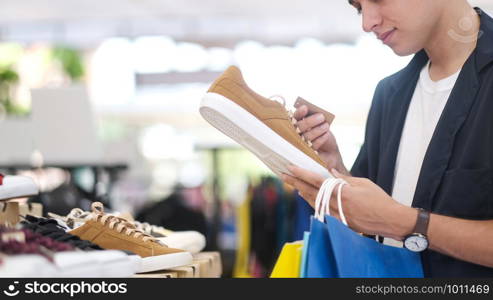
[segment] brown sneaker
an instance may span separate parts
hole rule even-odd
[[[170,248],[160,242],[155,238],[136,229],[136,227],[125,219],[104,213],[103,205],[99,202],[92,203],[93,216],[81,226],[70,231],[69,233],[75,235],[84,240],[89,241],[105,249],[123,250],[132,252],[142,257],[142,263],[138,273],[148,272],[178,267],[192,263],[192,258],[191,254],[182,250]]]
[[[288,165],[296,165],[312,171],[325,177],[330,176],[325,164],[313,148],[310,142],[305,140],[296,124],[297,122],[290,111],[286,110],[283,104],[261,96],[250,89],[245,82],[239,69],[232,65],[216,80],[202,100],[200,108],[201,115],[212,125],[252,152],[260,159],[276,174],[285,173],[290,174],[287,168]]]

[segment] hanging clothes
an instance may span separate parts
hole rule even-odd
[[[253,187],[249,186],[246,197],[242,204],[237,208],[237,243],[236,256],[234,268],[233,273],[233,277],[238,278],[248,278],[252,277],[250,270],[250,260],[251,240],[250,242],[251,234],[251,213],[250,209],[251,203],[253,196]]]
[[[307,201],[300,196],[296,190],[295,193],[295,209],[293,237],[293,240],[303,240],[304,236],[304,232],[309,231],[310,229],[310,216],[314,215],[314,210],[307,202]]]
[[[269,177],[261,178],[261,184],[255,188],[251,205],[252,217],[251,225],[252,231],[252,251],[258,263],[256,270],[259,277],[265,277],[269,276],[271,271],[274,266],[277,255],[276,251],[277,245],[276,237],[277,233],[276,206],[279,197],[276,185],[275,178]]]
[[[178,189],[167,198],[143,209],[136,214],[136,220],[164,227],[167,229],[175,231],[197,231],[206,236],[207,232],[207,225],[205,215],[200,211],[194,210],[186,205],[180,190]]]

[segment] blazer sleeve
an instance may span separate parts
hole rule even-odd
[[[385,95],[385,90],[387,87],[389,78],[386,78],[377,85],[369,112],[366,124],[365,135],[364,142],[356,159],[352,167],[351,172],[352,176],[368,178],[375,182],[378,174],[378,168],[380,156],[381,140],[383,125],[382,125],[384,114],[384,108],[383,104]]]

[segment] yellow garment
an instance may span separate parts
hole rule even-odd
[[[302,253],[303,245],[302,241],[297,241],[299,242],[287,243],[284,245],[276,264],[270,277],[273,278],[300,278],[300,269]]]
[[[238,278],[250,278],[252,277],[249,271],[250,245],[251,233],[251,229],[250,225],[251,221],[251,213],[250,209],[253,196],[253,189],[250,187],[248,190],[246,198],[243,202],[237,209],[237,244],[236,257],[235,264],[233,272],[233,277]]]

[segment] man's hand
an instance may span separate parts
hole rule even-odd
[[[335,177],[344,179],[348,184],[343,187],[341,196],[343,210],[349,225],[354,231],[379,235],[396,239],[401,239],[412,231],[416,218],[417,214],[416,210],[402,205],[397,202],[378,186],[368,179],[352,177],[343,175],[333,169],[331,172]],[[297,189],[302,197],[313,207],[317,195],[321,185],[325,179],[320,175],[298,167],[294,166],[288,168],[293,175],[292,176],[285,174],[282,177],[283,181]],[[336,198],[337,194],[333,193],[330,203],[330,214],[336,218],[340,219]]]
[[[302,105],[295,111],[294,116],[298,122],[297,124],[304,137],[308,140],[312,142],[314,149],[319,152],[321,159],[325,162],[328,169],[335,168],[341,173],[349,175],[349,173],[344,166],[336,140],[330,129],[330,125],[327,123],[323,114],[319,113],[314,114],[307,117],[309,111],[307,105]]]

